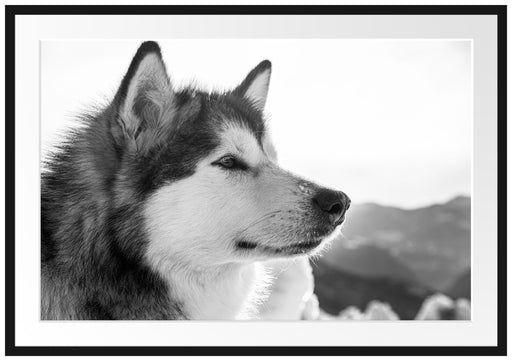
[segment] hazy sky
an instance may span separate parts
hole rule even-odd
[[[458,194],[469,194],[471,185],[471,134],[472,112],[471,67],[471,43],[467,41],[425,40],[342,40],[321,39],[300,40],[209,40],[159,40],[163,55],[173,82],[178,85],[193,81],[197,84],[225,90],[238,84],[260,60],[269,59],[273,64],[267,112],[281,165],[308,178],[342,189],[357,203],[370,201],[410,208],[443,201]],[[52,41],[42,43],[42,132],[43,150],[58,139],[56,135],[67,126],[73,126],[73,117],[93,104],[110,99],[124,74],[140,41]]]

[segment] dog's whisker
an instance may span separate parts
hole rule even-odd
[[[246,232],[249,229],[271,218],[272,216],[281,212],[281,210],[277,210],[277,211],[270,212],[262,216],[254,221],[248,225],[241,231],[238,233],[242,234]]]

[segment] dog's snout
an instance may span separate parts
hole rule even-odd
[[[339,191],[335,191],[324,188],[320,190],[314,195],[313,200],[313,204],[325,214],[328,216],[331,223],[335,224],[341,221],[345,213],[350,206],[351,201],[349,197],[343,192]]]

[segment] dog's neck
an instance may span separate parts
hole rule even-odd
[[[231,263],[225,265],[197,268],[188,266],[172,267],[165,273],[159,272],[167,280],[171,299],[180,302],[188,318],[199,320],[214,319],[218,320],[241,319],[257,318],[258,306],[266,296],[266,289],[269,284],[269,279],[262,264],[258,263]]]

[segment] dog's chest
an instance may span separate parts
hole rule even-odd
[[[259,263],[248,265],[237,265],[198,274],[188,275],[174,275],[170,281],[170,290],[172,297],[180,300],[186,313],[189,318],[198,320],[215,319],[219,320],[234,319],[247,319],[253,317],[257,312],[257,305],[264,296],[267,282],[264,268]]]

